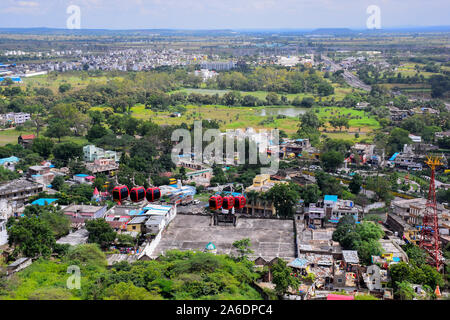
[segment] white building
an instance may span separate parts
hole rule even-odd
[[[8,236],[6,226],[7,220],[5,219],[0,219],[0,246],[2,246],[8,243]]]
[[[117,162],[119,161],[119,156],[117,152],[109,150],[105,150],[101,148],[99,148],[94,145],[88,145],[83,147],[84,161],[88,162],[92,162],[99,159],[114,159],[116,163]]]

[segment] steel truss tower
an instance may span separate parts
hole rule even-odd
[[[428,263],[437,268],[438,272],[443,262],[443,257],[440,245],[439,235],[438,220],[436,199],[435,186],[435,171],[436,167],[442,165],[439,157],[428,157],[426,163],[431,169],[431,176],[428,197],[424,214],[421,231],[421,235],[419,245],[419,247],[425,250],[428,254]]]

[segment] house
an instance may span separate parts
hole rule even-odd
[[[144,228],[147,217],[145,216],[137,216],[133,218],[132,219],[132,220],[128,222],[126,229],[127,231],[132,232],[136,232],[141,233],[146,230]],[[165,217],[161,218],[164,219],[164,218]]]
[[[83,228],[76,231],[69,233],[68,235],[61,238],[56,241],[57,244],[68,244],[74,246],[82,244],[86,244],[88,240],[89,233],[85,228],[84,230]]]
[[[395,107],[389,107],[390,116],[390,120],[394,122],[400,122],[407,118],[411,115],[409,111],[407,110],[401,110]]]
[[[0,120],[4,121],[2,122],[7,122],[14,125],[14,124],[17,125],[23,124],[27,121],[31,119],[31,115],[28,113],[21,113],[23,112],[17,113],[12,113],[14,112],[0,115]]]
[[[399,153],[395,153],[389,160],[389,161],[393,162],[395,167],[403,168],[405,169],[422,170],[424,157],[415,153],[413,150],[413,146],[405,144],[403,147],[403,151]]]
[[[0,200],[5,200],[19,203],[23,203],[29,198],[38,194],[43,191],[43,185],[36,183],[23,179],[17,179],[0,185]]]
[[[97,159],[92,162],[85,162],[86,169],[95,174],[99,173],[103,173],[107,175],[112,175],[116,172],[115,171],[119,169],[119,165],[116,161],[115,159]]]
[[[371,105],[367,102],[358,102],[356,106],[355,107],[356,110],[364,110],[366,109]]]
[[[414,143],[421,143],[422,141],[421,137],[420,136],[412,135],[414,134],[409,134],[408,136],[412,141]]]
[[[5,219],[0,218],[0,246],[2,246],[8,243],[8,236],[6,226],[7,220]]]
[[[102,218],[105,214],[107,210],[107,206],[79,205],[70,205],[62,209],[63,213],[71,218],[79,218],[84,220],[88,220]]]
[[[30,166],[28,169],[27,173],[27,177],[33,181],[40,184],[47,185],[51,184],[51,183],[55,177],[54,173],[50,171],[50,167],[48,166]]]
[[[15,165],[21,160],[17,157],[13,156],[9,157],[0,159],[0,165],[7,169],[11,171],[15,171]]]
[[[34,134],[29,134],[31,135],[20,135],[18,138],[18,144],[22,145],[25,148],[30,148],[33,142],[36,137]]]
[[[323,207],[323,203],[324,202],[320,203],[321,202],[314,204],[310,203],[308,207],[305,207],[305,209],[304,218],[307,226],[321,228],[324,226],[324,222],[326,217],[325,208]]]
[[[435,134],[435,138],[437,139],[441,139],[447,137],[447,138],[450,137],[450,130],[443,132],[436,132]]]
[[[352,148],[352,153],[350,156],[350,162],[355,163],[365,164],[370,161],[371,161],[374,155],[375,145],[373,144],[368,144],[356,143]]]
[[[76,174],[73,176],[73,180],[78,183],[81,184],[92,184],[92,183],[95,178],[95,177],[90,175],[84,174]]]
[[[166,220],[163,216],[159,216],[153,215],[149,217],[145,223],[145,227],[147,234],[154,235],[158,234],[160,230],[163,230],[165,226]]]
[[[132,219],[131,216],[122,216],[108,215],[105,217],[105,221],[117,232],[122,231],[127,229],[127,226],[128,222]]]
[[[423,198],[415,198],[413,199],[408,199],[396,200],[391,202],[391,208],[393,213],[399,217],[405,222],[410,225],[414,227],[422,225],[422,221],[426,208],[427,199]],[[438,216],[438,226],[443,232],[448,234],[448,227],[447,216],[449,215],[449,211],[441,203],[437,203],[436,209]]]
[[[309,139],[296,139],[294,140],[284,140],[282,144],[280,146],[284,157],[292,156],[292,154],[296,157],[302,156],[303,152],[310,149],[311,147],[311,143],[310,145]]]
[[[96,147],[95,145],[88,145],[83,147],[83,149],[84,161],[88,162],[92,162],[99,159],[112,159],[116,162],[120,161],[119,160],[119,156],[117,152],[108,150],[105,151],[104,149]]]
[[[31,258],[23,257],[16,260],[16,261],[7,266],[6,271],[7,277],[9,277],[13,275],[13,274],[22,270],[26,268],[33,263]]]
[[[342,253],[343,257],[343,261],[338,261],[334,264],[333,287],[336,288],[342,289],[349,292],[356,291],[359,286],[359,258],[356,250],[343,250]]]
[[[242,212],[243,214],[247,214],[265,216],[272,216],[276,214],[276,210],[272,202],[268,200],[256,199],[248,198],[245,206]],[[277,184],[288,183],[287,181],[272,180],[269,174],[262,174],[257,176],[253,179],[253,183],[251,186],[247,187],[245,191],[247,194],[252,191],[259,193],[268,191]]]

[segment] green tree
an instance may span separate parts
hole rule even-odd
[[[323,153],[320,155],[320,159],[323,167],[326,171],[331,171],[335,170],[342,164],[344,160],[344,156],[340,152],[336,151],[330,151]]]
[[[285,293],[290,289],[297,290],[300,284],[298,278],[291,275],[291,269],[287,265],[287,264],[284,260],[279,258],[276,263],[272,266],[271,270],[273,277],[272,281],[275,285],[275,289],[278,295],[281,295]]]
[[[293,215],[295,205],[297,204],[300,197],[297,186],[292,183],[287,184],[279,183],[274,186],[267,192],[267,196],[272,202],[276,209],[277,214],[284,217],[289,217]]]
[[[387,153],[390,154],[401,151],[403,148],[404,144],[410,144],[413,142],[412,141],[409,137],[409,133],[408,131],[401,128],[395,127],[397,128],[392,129],[389,135],[387,142]]]
[[[253,250],[250,249],[251,245],[251,240],[248,238],[244,238],[246,239],[238,240],[236,241],[232,244],[234,248],[236,248],[240,255],[240,259],[246,259],[248,255],[253,253]]]
[[[395,292],[396,296],[397,294],[401,300],[413,300],[414,296],[415,298],[415,293],[413,288],[411,284],[410,283],[406,281],[401,281],[403,282],[397,282],[396,286],[397,288],[397,290]]]
[[[318,200],[321,194],[319,187],[315,185],[310,184],[312,185],[307,185],[302,189],[301,193],[301,197],[303,200],[305,205],[309,205],[311,203],[316,203]]]
[[[42,220],[35,216],[25,217],[13,221],[8,228],[8,242],[10,246],[13,246],[16,253],[20,253],[28,257],[34,258],[41,256],[50,256],[56,243],[53,231],[47,222]]]
[[[71,134],[70,125],[68,121],[67,120],[57,119],[53,119],[49,124],[45,133],[46,136],[54,138],[58,138],[59,143],[60,142],[62,137],[67,136]]]
[[[32,148],[33,152],[37,153],[41,156],[45,158],[49,157],[52,151],[54,144],[52,140],[48,138],[42,137],[38,137],[33,140]]]
[[[68,91],[72,88],[71,84],[67,83],[63,84],[62,83],[59,87],[59,91],[60,93],[64,93]]]
[[[122,282],[113,285],[106,290],[106,295],[105,300],[159,300],[163,298],[156,293],[148,292],[145,288],[137,287],[130,281],[126,283]]]
[[[53,148],[53,154],[55,158],[55,159],[59,160],[65,165],[67,165],[68,161],[72,159],[81,158],[83,155],[83,151],[82,147],[72,142],[68,142],[64,143],[58,144]]]
[[[352,193],[356,195],[361,191],[362,184],[363,182],[362,178],[359,174],[355,174],[352,178],[351,182],[349,184],[349,188]]]
[[[92,220],[86,221],[86,228],[89,234],[88,237],[88,243],[97,243],[100,247],[105,248],[111,244],[116,238],[116,233],[108,223],[103,219],[96,219]]]

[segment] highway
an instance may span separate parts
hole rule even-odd
[[[343,76],[345,80],[350,86],[361,89],[366,91],[370,91],[371,90],[371,86],[364,83],[355,75],[334,62],[329,57],[322,55],[322,59],[326,64],[330,65],[330,70],[331,72],[335,72],[339,70],[343,70],[344,71]]]

